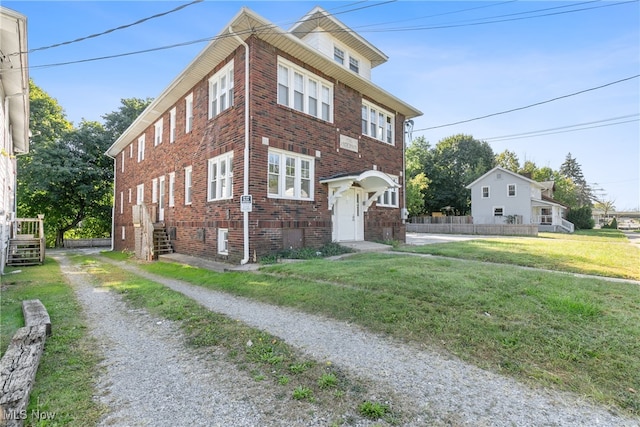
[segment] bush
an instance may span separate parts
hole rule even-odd
[[[592,217],[592,212],[591,207],[587,206],[583,206],[585,207],[575,208],[570,210],[567,215],[567,220],[571,222],[575,225],[576,229],[591,229],[594,227],[595,223]]]
[[[609,229],[617,229],[618,227],[618,226],[616,218],[613,218],[610,222],[602,227],[602,228]]]

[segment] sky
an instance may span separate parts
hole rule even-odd
[[[421,116],[414,119],[413,138],[422,136],[433,146],[446,137],[463,134],[488,143],[496,154],[508,149],[516,154],[522,165],[526,160],[558,170],[569,153],[581,166],[585,178],[602,200],[613,201],[617,211],[640,210],[640,4],[638,0],[561,2],[557,1],[350,1],[265,1],[253,2],[223,1],[183,2],[161,1],[2,1],[2,5],[27,16],[30,76],[39,87],[56,99],[74,125],[86,120],[102,121],[102,115],[118,110],[121,98],[156,98],[207,44],[205,40],[216,36],[244,5],[285,30],[318,4],[390,57],[387,62],[372,70],[372,82],[423,112]],[[134,25],[128,25],[158,14],[164,14]],[[96,35],[123,26],[128,27]]]

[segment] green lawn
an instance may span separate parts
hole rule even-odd
[[[473,261],[384,254],[358,254],[339,261],[315,260],[264,267],[259,274],[243,273],[216,273],[182,265],[163,262],[148,264],[143,267],[149,271],[274,304],[289,306],[361,325],[369,329],[420,345],[443,349],[481,367],[529,382],[575,392],[605,404],[615,405],[634,414],[640,414],[640,357],[640,287],[560,274],[518,269],[512,266],[488,265]]]
[[[41,359],[27,412],[29,416],[24,425],[45,426],[54,425],[79,426],[94,425],[102,414],[102,408],[93,401],[94,388],[94,376],[99,359],[93,347],[81,315],[81,310],[73,291],[65,281],[57,263],[48,257],[44,264],[40,266],[21,267],[19,273],[11,273],[17,268],[6,268],[6,275],[0,276],[1,289],[0,294],[0,352],[4,355],[11,338],[16,330],[24,325],[21,302],[28,299],[40,299],[49,313],[52,324],[52,336],[48,338],[45,344],[45,350]],[[53,420],[39,420],[33,417],[32,411],[54,414]]]
[[[631,244],[623,233],[617,230],[586,230],[572,234],[550,233],[540,233],[539,237],[509,237],[415,246],[402,246],[397,250],[409,252],[516,265],[576,273],[640,280],[640,247]]]

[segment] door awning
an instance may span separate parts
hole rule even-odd
[[[364,203],[365,212],[377,198],[389,188],[399,188],[400,186],[395,180],[385,173],[374,170],[367,170],[360,172],[339,174],[326,178],[321,178],[319,182],[322,184],[328,184],[329,188],[335,191],[329,191],[329,209],[332,209],[336,198],[341,197],[342,193],[356,184],[368,194],[372,194]]]

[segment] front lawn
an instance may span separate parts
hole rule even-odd
[[[640,248],[630,243],[624,234],[617,230],[585,230],[572,234],[550,233],[540,233],[539,237],[509,237],[416,246],[405,245],[397,249],[400,251],[442,256],[516,265],[569,272],[629,279],[640,280]]]

